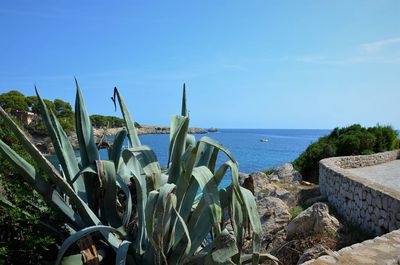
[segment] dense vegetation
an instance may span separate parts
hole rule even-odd
[[[50,260],[55,258],[56,252],[53,248],[56,240],[53,234],[44,233],[42,222],[51,223],[57,227],[59,222],[56,218],[57,214],[47,207],[37,194],[33,192],[32,188],[24,183],[21,176],[9,162],[4,155],[0,153],[0,167],[1,171],[0,182],[0,265],[7,264],[42,264],[46,259]],[[22,157],[30,163],[36,166],[35,162],[23,148],[13,133],[7,129],[2,119],[0,119],[0,139],[9,145]],[[13,204],[5,203],[5,199]]]
[[[120,118],[113,116],[92,115],[91,115],[90,118],[91,121],[93,126],[96,127],[100,128],[101,127],[123,127],[124,125],[124,120],[121,118]]]
[[[47,132],[45,126],[41,121],[40,116],[40,106],[38,102],[37,96],[26,96],[18,91],[13,90],[6,93],[0,94],[0,106],[8,112],[12,113],[15,111],[30,111],[37,115],[36,119],[28,126],[26,126],[30,133],[37,134],[46,134]],[[68,132],[72,131],[74,129],[75,119],[75,115],[70,103],[64,101],[60,99],[56,99],[53,101],[46,99],[43,100],[49,110],[53,112],[59,121],[64,130]],[[122,119],[114,116],[92,115],[90,119],[94,127],[122,127],[124,124]]]
[[[374,127],[365,128],[357,124],[355,124],[348,127],[340,128],[335,128],[330,134],[319,139],[318,141],[311,144],[293,163],[294,167],[301,173],[304,179],[309,181],[318,182],[318,175],[319,161],[324,158],[336,156],[372,154],[378,152],[382,152],[399,148],[399,139],[396,131],[391,126],[382,126],[378,125]]]

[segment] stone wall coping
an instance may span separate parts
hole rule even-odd
[[[382,185],[378,183],[373,182],[365,178],[360,177],[346,170],[350,168],[357,168],[355,167],[343,167],[342,165],[344,161],[358,161],[377,161],[370,158],[382,157],[382,155],[388,159],[380,159],[378,163],[369,163],[368,166],[371,166],[395,160],[400,158],[400,150],[395,150],[393,151],[383,152],[370,155],[349,156],[335,157],[328,158],[320,160],[320,164],[321,164],[330,170],[340,174],[345,177],[359,183],[364,186],[369,188],[373,190],[377,190],[381,192],[398,200],[400,200],[400,191]]]
[[[346,247],[334,252],[330,255],[325,255],[315,259],[302,263],[302,265],[326,265],[330,264],[341,265],[365,265],[367,264],[372,265],[379,264],[392,265],[399,264],[400,260],[400,254],[399,250],[400,244],[400,230],[396,230],[382,236]]]

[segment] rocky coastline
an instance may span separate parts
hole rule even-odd
[[[152,134],[169,134],[170,130],[170,128],[166,126],[140,126],[142,127],[136,129],[139,135]],[[120,128],[94,128],[94,133],[95,137],[102,137],[102,135],[111,136],[115,135],[117,133],[123,129],[123,127],[118,127]],[[200,128],[189,128],[188,132],[191,134],[204,134],[208,132],[204,129]]]
[[[46,135],[32,134],[32,141],[40,151],[46,154],[54,153],[53,145],[50,138]],[[139,135],[152,134],[169,134],[171,128],[164,126],[142,126],[136,129]],[[113,136],[123,129],[123,127],[119,127],[117,128],[93,128],[93,132],[96,143],[99,143],[103,136]],[[69,135],[70,142],[71,142],[74,149],[78,151],[79,147],[78,140],[75,131],[72,131]],[[204,134],[208,132],[201,128],[189,128],[188,132],[191,134]]]
[[[285,265],[299,265],[323,255],[327,255],[344,247],[369,239],[361,237],[370,235],[360,235],[361,230],[351,231],[350,225],[337,213],[331,211],[329,204],[321,194],[318,185],[304,181],[300,173],[294,169],[292,164],[287,163],[264,172],[240,173],[240,182],[242,186],[252,191],[255,197],[262,228],[261,238],[262,252],[268,252],[275,256]],[[251,240],[246,240],[244,250],[246,252],[251,252]],[[261,264],[274,264],[268,261]]]

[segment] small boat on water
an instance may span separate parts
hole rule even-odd
[[[260,139],[260,142],[268,142],[268,139]]]

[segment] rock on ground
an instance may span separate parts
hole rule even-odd
[[[277,179],[282,182],[286,182],[299,181],[299,183],[302,179],[301,175],[298,171],[294,169],[292,164],[288,163],[279,166],[272,169],[272,174],[270,174],[269,178],[272,179]]]
[[[273,183],[272,183],[265,185],[264,189],[256,194],[256,198],[258,199],[262,199],[264,197],[269,196],[278,198],[282,200],[287,206],[291,207],[295,204],[296,204],[297,199],[294,192],[291,192],[286,189],[279,186]]]
[[[266,174],[262,172],[253,172],[247,177],[251,178],[254,184],[254,189],[255,193],[261,192],[267,188],[267,186],[270,182]]]
[[[258,198],[256,201],[257,205],[259,214],[262,227],[262,247],[265,249],[270,250],[284,241],[286,237],[285,229],[291,218],[288,207],[281,199],[269,196]]]
[[[306,250],[300,257],[297,263],[297,265],[303,264],[305,262],[309,260],[315,259],[319,257],[324,255],[328,255],[332,254],[332,251],[321,244],[318,244]]]
[[[328,206],[324,203],[315,203],[315,204],[303,211],[288,224],[286,233],[288,238],[292,238],[298,235],[309,235],[325,233],[335,235],[340,226],[339,221],[335,217],[330,215]]]

